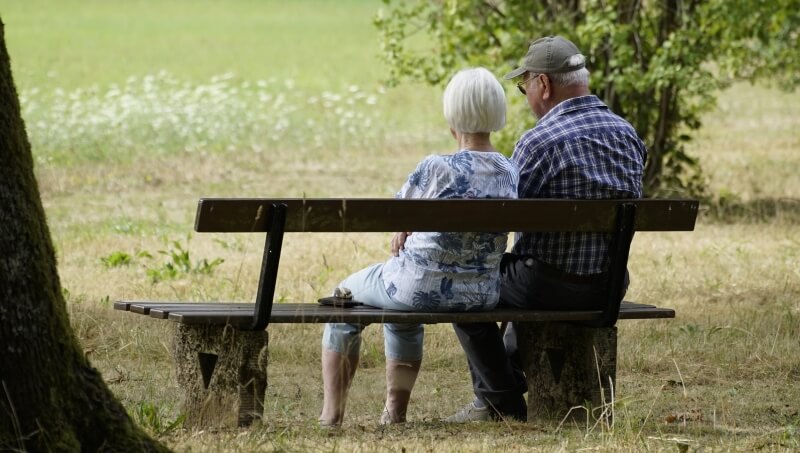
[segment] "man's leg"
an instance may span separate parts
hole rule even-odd
[[[502,274],[504,278],[501,293],[500,305],[520,308],[550,310],[591,310],[602,309],[605,303],[607,287],[605,282],[582,284],[567,282],[551,277],[541,270],[542,264],[532,259],[518,259],[504,258],[507,263]],[[503,337],[507,355],[514,373],[527,384],[517,344],[517,323],[509,323]],[[625,289],[627,289],[629,280],[626,272]]]
[[[552,310],[593,310],[602,309],[605,302],[606,283],[588,284],[579,284],[562,281],[547,275],[541,268],[542,264],[532,259],[506,254],[504,262],[500,300],[499,306],[529,309]],[[516,340],[516,325],[510,322],[504,336],[507,353],[519,365],[519,357]],[[629,281],[626,273],[625,284],[626,289]]]
[[[480,404],[485,404],[495,416],[510,417],[524,421],[527,417],[527,410],[523,394],[526,389],[525,381],[514,372],[511,362],[506,354],[500,331],[496,323],[463,323],[454,325],[454,329],[468,358],[475,394]]]
[[[504,344],[503,335],[496,323],[464,323],[452,325],[467,357],[476,401],[445,421],[459,421],[469,418],[469,412],[489,406],[495,415],[509,416],[522,420],[527,419],[527,412],[523,395],[527,389],[526,383],[520,367],[513,364]],[[516,294],[518,298],[523,298],[527,291],[526,275],[518,272],[520,257],[506,253],[501,260],[501,306],[503,302],[503,293]]]
[[[501,282],[500,307],[529,308],[531,297],[533,278],[531,271],[532,259],[508,253],[503,256],[501,264]],[[524,392],[528,390],[517,346],[516,331],[515,323],[510,322],[502,333],[505,351],[515,380],[522,383],[525,388]]]

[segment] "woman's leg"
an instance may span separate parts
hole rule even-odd
[[[405,422],[412,390],[416,381],[422,361],[422,347],[424,332],[423,324],[383,324],[384,345],[386,357],[386,401],[381,419],[382,424]],[[375,307],[393,310],[412,310],[411,306],[396,302],[387,294],[382,277],[383,265],[379,264],[363,270],[341,283],[352,291],[355,299]]]
[[[410,396],[420,368],[423,351],[424,328],[422,324],[390,324],[384,324],[384,333],[386,364],[386,384],[387,390],[384,411],[381,417],[381,424],[405,422]],[[383,265],[379,264],[365,269],[345,280],[342,284],[351,289],[354,298],[366,304],[380,308],[398,310],[411,310],[413,307],[393,301],[386,292],[382,276]]]
[[[356,324],[338,323],[328,323],[325,327],[322,342],[322,354],[321,361],[324,396],[323,407],[319,420],[322,426],[339,426],[343,418],[348,391],[358,365],[361,340],[361,333],[365,326]]]
[[[411,393],[421,366],[421,360],[411,361],[403,361],[386,359],[386,379],[387,389],[385,407],[381,419],[381,424],[405,423],[406,419],[407,411],[410,400]]]
[[[327,323],[323,335],[321,361],[324,397],[322,412],[319,418],[321,426],[338,426],[342,423],[348,392],[358,365],[361,340],[361,333],[366,326],[357,324],[339,323]],[[351,290],[356,300],[366,303],[374,299],[380,299],[380,292],[376,292],[374,274],[380,275],[380,265],[375,265],[362,270],[346,278],[339,286],[347,287]]]
[[[319,418],[320,425],[330,427],[340,426],[343,419],[348,392],[358,365],[359,355],[347,355],[322,347],[322,367],[324,398],[322,412]]]
[[[411,393],[420,369],[423,350],[424,327],[420,324],[385,324],[384,328],[386,363],[386,377],[387,391],[384,412],[381,418],[381,424],[400,423],[405,422]]]
[[[421,364],[424,331],[422,324],[384,324],[387,383],[387,399],[385,409],[388,414],[386,423],[404,422],[411,391]],[[360,334],[364,326],[349,324],[327,324],[323,344],[323,376],[326,397],[320,422],[324,424],[326,420],[341,422],[347,391],[358,362],[358,353],[360,346]],[[382,277],[383,264],[376,264],[353,274],[344,280],[340,285],[351,290],[354,299],[368,305],[380,308],[399,310],[408,310],[412,307],[396,302],[390,298],[386,292]],[[325,348],[338,354],[339,355],[326,354]],[[345,391],[335,391],[337,386]],[[326,365],[331,369],[326,372]],[[343,371],[352,370],[349,374]]]

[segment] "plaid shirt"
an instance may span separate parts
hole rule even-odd
[[[642,177],[647,150],[634,129],[627,121],[616,115],[596,96],[590,95],[569,99],[559,104],[540,119],[534,128],[526,132],[517,143],[512,158],[520,169],[519,198],[603,199],[614,198],[637,198],[642,196]],[[513,253],[530,255],[563,271],[574,274],[593,274],[607,271],[609,235],[601,233],[517,233]]]

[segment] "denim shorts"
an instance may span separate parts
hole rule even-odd
[[[366,268],[349,276],[339,285],[350,289],[354,299],[368,305],[378,308],[405,311],[412,311],[413,307],[395,301],[387,294],[382,277],[383,262]],[[424,328],[422,324],[412,324],[384,323],[384,332],[385,355],[388,360],[414,361],[421,360],[423,355],[423,348]],[[322,347],[350,356],[358,356],[361,342],[361,333],[367,324],[339,323],[327,323],[322,338]]]

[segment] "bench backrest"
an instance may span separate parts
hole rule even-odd
[[[624,289],[624,280],[631,240],[635,231],[690,231],[694,229],[699,204],[697,200],[675,199],[574,200],[536,199],[455,199],[229,199],[207,198],[199,201],[195,224],[196,232],[268,232],[267,236],[254,312],[253,330],[266,328],[271,311],[282,241],[284,232],[384,232],[407,231],[478,232],[605,232],[610,234],[609,261],[609,285],[602,319],[592,324],[611,327],[617,320]]]
[[[518,200],[482,199],[467,200],[458,199],[222,199],[207,198],[199,201],[195,225],[196,232],[269,232],[271,225],[269,218],[271,206],[281,204],[287,206],[285,232],[369,232],[424,231],[466,232],[475,231],[543,232],[564,231],[609,232],[614,230],[619,205],[632,203],[636,206],[635,231],[690,231],[694,229],[698,206],[697,200],[669,199],[588,200],[523,199]]]

